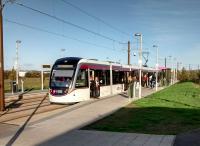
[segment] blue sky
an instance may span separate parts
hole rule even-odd
[[[131,41],[132,54],[137,51],[137,41],[133,34],[140,31],[143,35],[143,48],[148,50],[150,52],[149,61],[149,66],[155,66],[156,60],[156,52],[152,45],[159,45],[159,64],[164,65],[164,57],[171,56],[175,58],[185,66],[188,67],[188,64],[192,64],[192,68],[195,68],[199,62],[200,46],[199,37],[200,39],[200,12],[199,8],[200,4],[200,0],[124,0],[64,0],[71,3],[93,15],[118,28],[122,31],[128,33],[128,35],[115,30],[75,9],[69,5],[65,4],[62,0],[19,0],[15,1],[18,2],[70,22],[83,27],[100,34],[125,43],[129,40]],[[119,61],[125,64],[127,63],[127,44],[120,44],[116,41],[112,41],[84,31],[40,14],[19,6],[13,3],[5,6],[3,11],[4,23],[4,48],[5,68],[8,69],[13,68],[15,57],[16,40],[21,40],[22,42],[19,49],[19,60],[21,69],[40,69],[42,64],[51,64],[57,59],[64,56],[76,56],[86,58],[96,58],[100,60],[106,60]],[[65,37],[59,36],[44,32],[35,30],[14,24],[6,21],[6,19],[14,21],[23,24],[32,26],[62,35],[66,36]],[[138,56],[131,55],[131,64],[137,64]],[[72,37],[77,39],[95,44],[95,45],[84,43],[67,38],[66,37]],[[66,51],[62,52],[63,47]]]

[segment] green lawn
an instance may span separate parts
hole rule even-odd
[[[189,82],[186,83],[179,83],[165,89],[149,96],[140,100],[136,101],[121,109],[115,113],[95,123],[84,128],[85,129],[91,129],[107,131],[132,132],[144,133],[163,134],[175,134],[200,128],[200,86]]]
[[[41,89],[41,79],[39,78],[25,78],[24,81],[24,90],[31,90],[29,89],[36,90]],[[4,82],[5,88],[5,92],[11,92],[11,89],[10,80],[5,80]],[[45,88],[48,89],[49,85],[49,78],[45,78],[44,85],[44,90]],[[21,90],[21,80],[19,80],[19,87]]]

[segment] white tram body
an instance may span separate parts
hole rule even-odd
[[[91,98],[91,88],[90,84],[91,76],[99,78],[100,88],[100,97],[103,97],[118,94],[125,91],[127,89],[126,84],[128,75],[134,72],[138,73],[137,72],[139,68],[138,66],[126,65],[119,64],[111,62],[101,61],[90,59],[84,59],[76,57],[68,57],[62,58],[57,60],[54,64],[51,71],[49,87],[49,98],[50,102],[55,103],[64,103],[62,104],[73,103],[88,100]],[[152,68],[143,67],[142,70],[149,72],[155,72],[156,70]]]

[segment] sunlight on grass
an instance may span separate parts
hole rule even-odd
[[[179,83],[174,85],[170,87],[139,100],[132,103],[113,114],[95,123],[84,128],[85,129],[91,129],[107,131],[132,132],[142,133],[165,134],[175,134],[187,131],[194,129],[200,128],[200,87],[190,82],[185,83]]]
[[[184,108],[200,108],[200,86],[198,86],[190,82],[186,82],[188,83],[184,83],[176,84],[170,87],[151,95],[143,99],[137,101],[131,104],[134,104],[138,106],[147,107],[157,107]]]

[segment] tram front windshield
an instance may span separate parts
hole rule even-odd
[[[70,84],[71,84],[73,75],[74,74],[74,70],[72,67],[71,69],[67,68],[66,69],[64,68],[61,69],[57,68],[55,69],[53,69],[51,79],[51,87],[62,88],[69,88]]]

